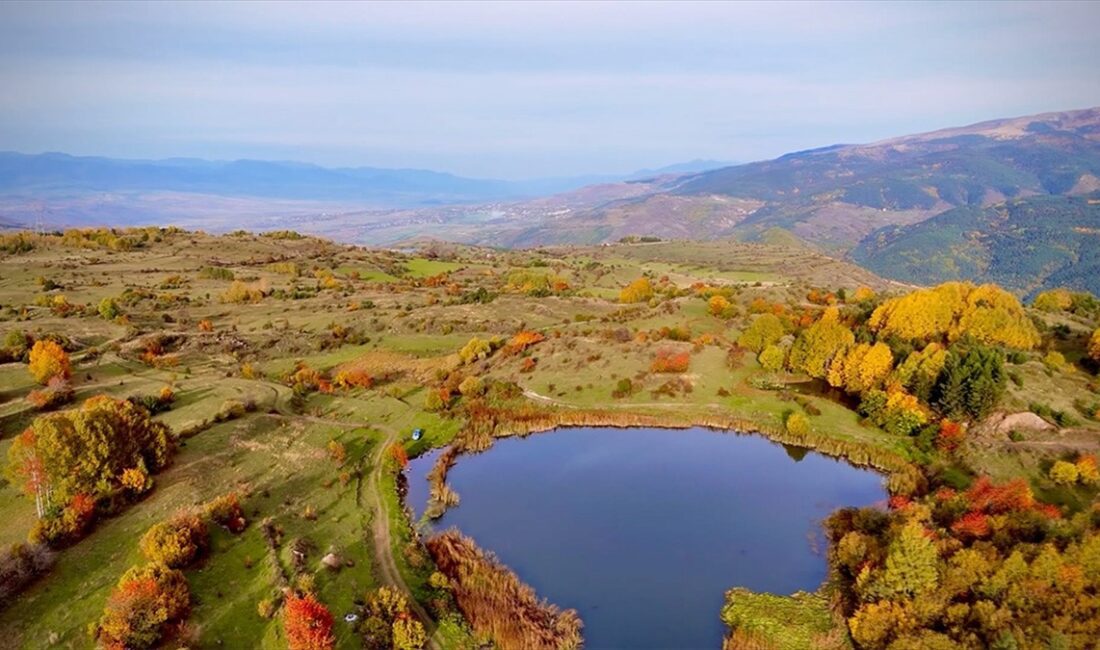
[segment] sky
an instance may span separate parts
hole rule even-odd
[[[862,142],[996,118],[1100,105],[1100,2],[976,3],[666,3],[556,2],[265,4],[0,2],[0,150],[122,157],[295,160],[330,166],[411,167],[506,179],[622,173],[700,158],[744,162],[830,144]]]

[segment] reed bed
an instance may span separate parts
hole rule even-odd
[[[473,540],[454,530],[449,530],[426,540],[426,546],[437,567],[450,581],[456,603],[478,636],[488,636],[500,650],[571,650],[582,647],[582,623],[575,609],[563,610],[539,598],[534,591],[491,554],[480,549]]]

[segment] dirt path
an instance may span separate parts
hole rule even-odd
[[[427,647],[433,650],[443,650],[435,637],[432,619],[424,609],[415,599],[411,590],[405,582],[398,569],[392,553],[392,535],[390,529],[390,521],[382,499],[382,485],[383,469],[386,450],[398,439],[398,432],[392,428],[375,424],[374,428],[382,429],[386,435],[371,459],[370,472],[365,483],[367,494],[367,503],[372,512],[371,527],[371,534],[381,582],[398,589],[406,596],[410,609],[424,624],[426,630],[430,635]]]

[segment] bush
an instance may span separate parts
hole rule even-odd
[[[27,401],[40,411],[50,410],[70,402],[74,395],[73,387],[68,380],[60,376],[55,376],[49,379],[46,388],[39,390],[32,390],[27,396]]]
[[[208,547],[209,539],[206,525],[197,515],[188,513],[179,515],[168,521],[156,524],[147,531],[140,541],[140,547],[146,558],[152,562],[163,564],[171,568],[180,568],[188,566]]]
[[[37,577],[45,573],[53,564],[56,556],[43,544],[36,544],[28,545],[20,543],[15,543],[0,553],[0,609],[10,603],[10,599],[19,593]]]
[[[234,533],[239,533],[244,530],[247,524],[237,493],[231,492],[207,502],[204,507],[205,514],[215,523]]]
[[[465,363],[469,363],[487,358],[491,353],[492,350],[490,342],[474,337],[459,351],[459,357]]]
[[[794,412],[789,415],[786,419],[785,425],[788,432],[797,435],[804,435],[810,433],[811,427],[808,418],[800,413]]]
[[[690,352],[676,352],[669,350],[661,350],[657,354],[651,365],[651,372],[658,373],[682,373],[687,371],[690,365],[691,357]]]
[[[152,563],[133,567],[124,574],[109,598],[103,615],[96,628],[96,637],[101,645],[110,649],[141,649],[155,646],[161,639],[168,625],[184,618],[190,606],[190,595],[187,581],[182,572],[159,564]]]

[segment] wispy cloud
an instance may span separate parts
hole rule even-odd
[[[1100,14],[1095,3],[1042,4],[621,3],[448,3],[356,4],[0,4],[0,148],[30,151],[50,149],[111,155],[292,158],[327,163],[441,168],[470,174],[512,177],[626,170],[691,158],[754,159],[838,141],[861,141],[999,116],[1100,104],[1100,48],[1089,27]]]

